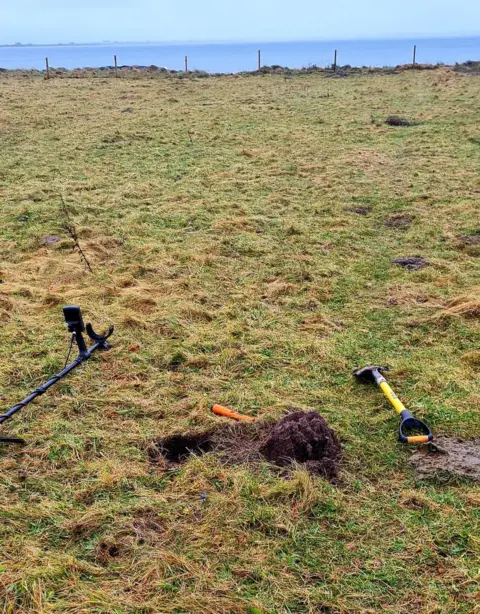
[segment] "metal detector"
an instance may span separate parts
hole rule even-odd
[[[78,355],[73,362],[65,366],[63,370],[38,387],[23,400],[9,409],[7,412],[0,416],[0,424],[2,424],[30,403],[39,396],[43,395],[47,390],[92,356],[95,351],[100,350],[108,350],[111,346],[107,343],[107,339],[114,333],[114,327],[110,326],[107,332],[102,335],[96,333],[89,322],[85,327],[79,306],[65,306],[63,311],[68,331],[71,333],[71,343],[66,363],[68,361],[73,344],[76,342],[78,349]],[[9,444],[26,444],[23,439],[15,437],[4,437],[0,436],[0,443]],[[83,334],[85,332],[94,343],[88,349]]]

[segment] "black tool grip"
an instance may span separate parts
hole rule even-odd
[[[409,410],[403,410],[400,415],[401,421],[399,429],[399,439],[401,443],[411,444],[420,443],[427,443],[433,440],[433,435],[429,426],[420,420],[416,419]],[[408,432],[413,430],[424,434],[417,435],[408,435]]]
[[[0,437],[0,444],[4,443],[7,444],[12,444],[25,445],[26,443],[24,439],[13,437]]]

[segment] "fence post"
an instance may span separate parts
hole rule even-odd
[[[188,56],[185,56],[185,74],[188,74]]]
[[[334,51],[334,56],[333,71],[336,72],[337,66],[337,50]]]
[[[48,57],[45,59],[46,63],[46,79],[49,79],[50,77],[49,64]]]
[[[416,45],[414,45],[413,50],[413,66],[417,65],[416,64]]]
[[[258,71],[261,71],[261,50],[258,50]]]
[[[114,59],[115,73],[115,77],[119,78],[118,77],[118,68],[117,57],[118,56],[114,55]]]

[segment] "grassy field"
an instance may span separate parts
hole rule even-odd
[[[97,329],[116,323],[111,352],[99,355],[1,429],[27,438],[26,448],[0,447],[0,591],[4,613],[279,614],[374,612],[474,612],[479,606],[479,489],[468,483],[419,482],[409,464],[409,450],[396,443],[397,418],[377,389],[357,386],[350,372],[368,362],[392,365],[391,383],[410,408],[430,423],[436,434],[479,436],[480,302],[480,78],[444,70],[330,79],[320,76],[284,77],[39,79],[0,77],[0,324],[0,401],[5,409],[63,366],[68,344],[60,306],[77,302]],[[170,434],[209,429],[225,423],[208,411],[214,401],[266,420],[279,420],[291,407],[317,409],[337,432],[344,450],[342,478],[336,486],[296,468],[288,480],[269,467],[226,466],[213,454],[191,459],[173,474],[148,459],[151,443]],[[89,274],[63,227],[62,196],[67,205],[93,272]],[[430,263],[420,271],[408,271],[391,261],[404,256],[421,256]],[[392,127],[383,123],[392,113],[419,122],[413,127]]]

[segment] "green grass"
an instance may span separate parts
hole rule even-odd
[[[392,366],[391,383],[407,405],[442,435],[478,436],[480,260],[476,248],[459,238],[479,230],[480,150],[478,142],[480,78],[442,70],[328,80],[316,74],[286,81],[280,76],[197,79],[153,78],[24,79],[7,76],[0,80],[0,282],[0,399],[7,408],[63,365],[67,344],[60,306],[77,302],[96,328],[116,323],[111,352],[96,357],[1,430],[26,436],[28,447],[0,449],[0,585],[4,612],[217,614],[222,613],[473,612],[478,605],[479,491],[474,485],[418,482],[408,463],[409,450],[396,443],[397,418],[377,389],[356,386],[350,372],[365,363],[388,363]],[[313,407],[325,416],[342,441],[344,458],[341,484],[333,486],[298,469],[288,481],[269,468],[225,467],[213,454],[191,460],[173,475],[148,462],[150,442],[173,433],[210,428],[223,422],[208,411],[213,401],[260,418],[279,419],[290,407]],[[94,274],[87,273],[62,226],[61,195],[67,203]],[[411,273],[391,263],[399,256],[423,256],[430,265]],[[420,124],[405,128],[384,126],[385,117],[397,114]],[[401,229],[383,225],[393,215],[412,216],[411,226]],[[42,245],[42,237],[55,234],[62,240],[51,246]],[[357,215],[348,208],[371,207],[369,215]]]

